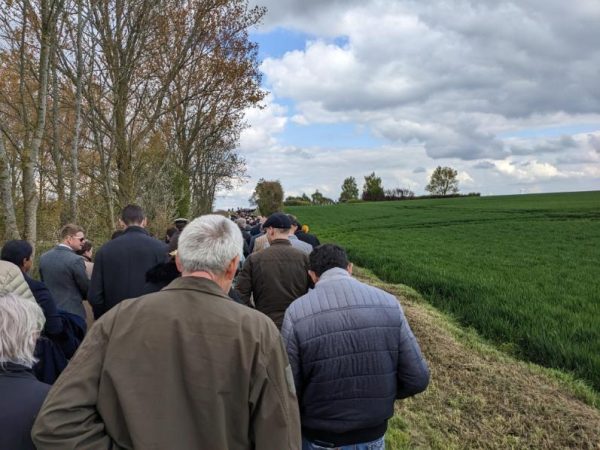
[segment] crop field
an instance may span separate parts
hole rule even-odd
[[[290,207],[285,209],[311,227],[323,242],[335,242],[346,248],[353,262],[368,268],[385,281],[405,284],[414,288],[436,307],[452,314],[463,324],[471,327],[505,351],[536,363],[570,372],[600,391],[600,192],[567,193],[346,204],[316,207]]]

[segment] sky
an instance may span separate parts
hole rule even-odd
[[[262,24],[251,32],[250,38],[258,43],[263,86],[268,93],[262,109],[252,108],[246,112],[247,129],[241,135],[239,151],[247,163],[247,179],[230,191],[217,193],[216,208],[249,207],[248,201],[259,178],[281,181],[286,196],[318,191],[337,201],[343,180],[352,175],[361,189],[366,175],[374,172],[381,178],[385,189],[408,188],[421,196],[433,170],[440,165],[457,169],[460,191],[491,195],[592,190],[600,189],[600,10],[599,0],[452,0],[265,0],[252,3],[268,8]]]

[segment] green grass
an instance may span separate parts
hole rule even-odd
[[[596,390],[600,390],[600,192],[571,193],[407,201],[308,207],[286,208],[310,226],[323,242],[336,242],[345,247],[353,261],[368,268],[385,281],[409,285],[421,293],[432,304],[456,317],[464,325],[471,326],[502,349],[519,357],[550,367],[570,372],[592,384]]]

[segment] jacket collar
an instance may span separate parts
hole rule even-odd
[[[317,286],[324,281],[331,281],[343,279],[347,278],[351,278],[351,276],[346,269],[339,268],[336,267],[328,270],[323,273],[319,278],[319,280],[316,285]]]
[[[12,377],[27,378],[35,378],[31,369],[25,366],[11,362],[0,363],[0,375]]]
[[[206,278],[188,276],[186,277],[180,277],[174,280],[166,286],[163,290],[193,290],[203,292],[211,295],[225,298],[231,300],[215,282]]]
[[[148,231],[143,228],[143,227],[135,225],[131,225],[126,228],[125,227],[124,233],[130,233],[134,232],[141,233],[148,235],[149,235]]]
[[[57,244],[55,248],[62,251],[69,251],[74,253],[74,250],[66,244],[60,243],[58,244]]]
[[[276,239],[270,243],[270,246],[282,245],[287,246],[291,246],[289,239],[285,238],[287,239]]]

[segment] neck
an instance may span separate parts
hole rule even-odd
[[[208,279],[216,283],[223,291],[226,295],[228,293],[231,287],[232,280],[230,280],[223,276],[219,276],[207,271],[203,271],[187,272],[185,270],[182,274],[182,277],[192,277],[203,278]]]

